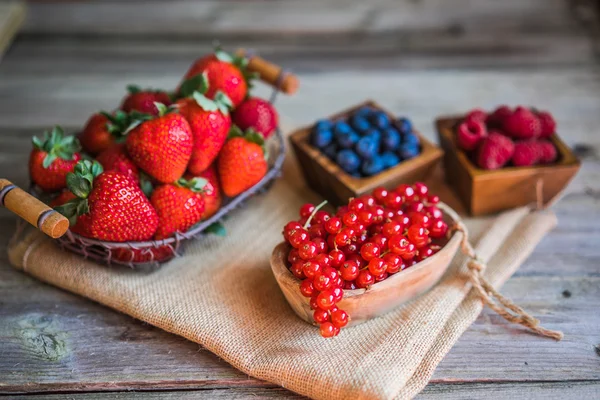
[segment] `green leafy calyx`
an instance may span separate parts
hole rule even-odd
[[[198,105],[205,111],[214,112],[218,111],[225,115],[229,115],[229,110],[233,108],[233,103],[227,95],[221,91],[217,91],[215,94],[214,99],[209,99],[203,94],[197,91],[195,91],[192,96]]]
[[[205,187],[208,183],[207,179],[200,177],[194,177],[194,178],[187,180],[181,177],[176,183],[177,186],[187,188],[196,193],[202,193]]]
[[[180,98],[185,98],[190,97],[196,92],[203,94],[208,90],[209,85],[208,81],[208,77],[206,73],[202,73],[189,78],[184,81],[181,85],[179,89],[178,96]]]
[[[52,163],[58,158],[66,160],[73,160],[75,153],[79,152],[81,148],[79,141],[75,136],[65,136],[62,127],[56,126],[50,131],[44,132],[43,140],[33,136],[32,141],[34,148],[43,151],[47,153],[42,163],[44,168],[49,168]]]
[[[252,128],[248,128],[245,132],[240,129],[237,125],[232,125],[232,126],[228,134],[228,139],[232,139],[237,137],[244,138],[246,141],[257,144],[262,148],[265,158],[268,158],[268,154],[265,143],[265,140],[263,136]]]
[[[222,237],[226,236],[226,230],[224,226],[224,225],[219,222],[215,222],[209,226],[205,229],[205,232],[214,234]]]
[[[75,224],[78,216],[89,213],[88,197],[93,187],[93,180],[104,171],[102,167],[97,161],[83,160],[77,163],[72,173],[67,174],[66,179],[67,187],[77,198],[69,201],[54,208],[61,214],[68,218],[71,225]]]

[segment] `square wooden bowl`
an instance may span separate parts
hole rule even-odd
[[[382,186],[388,188],[394,187],[399,184],[425,180],[443,156],[442,150],[427,140],[418,132],[414,131],[420,140],[421,148],[421,154],[396,166],[371,177],[357,178],[350,175],[317,148],[310,144],[311,125],[302,128],[291,134],[290,139],[305,179],[310,187],[335,205],[346,204],[349,198],[357,197],[370,192],[377,187]],[[329,117],[333,121],[344,119],[359,109],[366,106],[386,113],[394,121],[395,116],[373,101],[367,101],[363,103]]]
[[[478,168],[457,145],[454,127],[464,116],[441,117],[435,121],[441,145],[444,151],[444,167],[447,182],[457,193],[462,200],[470,214],[475,216],[487,214],[534,203],[540,203],[547,205],[553,202],[576,174],[580,167],[580,161],[559,137],[555,133],[550,139],[556,147],[558,152],[558,161],[552,164],[527,167],[507,167],[496,170],[486,170]]]

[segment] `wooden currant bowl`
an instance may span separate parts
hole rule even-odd
[[[357,325],[384,314],[428,291],[437,283],[447,270],[459,247],[463,236],[462,232],[455,231],[441,250],[432,256],[365,289],[345,290],[343,299],[337,304],[339,308],[347,312],[350,317],[349,326]],[[275,247],[271,257],[271,267],[276,280],[286,299],[296,314],[305,321],[311,324],[316,325],[313,319],[313,311],[310,307],[310,299],[303,296],[299,289],[300,280],[293,275],[287,266],[287,257],[291,247],[288,243],[283,242]],[[444,220],[451,226],[460,220],[459,216],[445,204],[441,203],[437,206],[444,212]]]
[[[555,201],[580,168],[580,162],[570,149],[555,133],[548,139],[555,145],[558,155],[558,160],[551,164],[526,167],[506,167],[496,170],[486,170],[478,168],[458,146],[454,130],[457,123],[462,120],[463,116],[437,118],[436,125],[441,145],[444,150],[444,165],[446,180],[457,193],[471,215],[478,216],[535,203],[547,206]]]
[[[423,137],[419,132],[415,131],[415,135],[419,138],[421,146],[421,153],[412,159],[404,161],[397,165],[371,177],[358,178],[350,175],[317,148],[311,145],[310,140],[312,125],[301,128],[290,135],[290,140],[307,184],[331,203],[337,205],[345,204],[348,198],[361,196],[372,191],[377,187],[382,186],[389,189],[397,186],[402,183],[412,184],[416,181],[424,181],[444,155],[441,149]],[[394,115],[373,101],[367,101],[329,117],[330,120],[335,121],[346,118],[362,107],[369,107],[376,110],[385,112],[392,120],[397,119]]]

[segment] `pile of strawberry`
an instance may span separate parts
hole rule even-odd
[[[58,194],[50,204],[70,219],[72,231],[86,237],[113,242],[139,241],[167,238],[187,231],[195,224],[214,215],[221,206],[223,196],[233,197],[251,188],[263,178],[268,170],[264,142],[277,128],[278,114],[268,101],[249,95],[251,73],[247,72],[245,59],[232,56],[218,49],[213,53],[195,61],[174,93],[158,90],[142,90],[132,85],[117,111],[93,114],[78,137],[65,135],[57,126],[42,139],[34,138],[29,167],[32,182],[45,192]],[[131,252],[113,255],[119,259],[142,261],[169,257],[170,247],[154,249],[154,254]]]
[[[366,288],[418,263],[439,251],[444,244],[448,231],[448,225],[443,219],[443,213],[437,206],[440,197],[429,193],[428,187],[422,183],[416,183],[412,186],[403,183],[393,190],[378,188],[371,194],[351,199],[347,205],[340,207],[334,215],[320,209],[326,202],[316,207],[310,203],[300,207],[300,219],[287,223],[283,229],[284,239],[291,247],[287,260],[290,271],[300,280],[299,289],[302,295],[309,298],[314,320],[320,327],[320,334],[324,337],[335,337],[343,326],[347,326],[350,316],[336,305],[342,300],[345,290]]]
[[[556,122],[550,113],[518,106],[514,110],[507,106],[501,106],[489,114],[480,109],[475,109],[469,112],[456,128],[457,142],[459,147],[467,153],[479,168],[491,170],[511,165],[518,167],[554,163],[557,159],[557,149],[549,139],[555,132]]]

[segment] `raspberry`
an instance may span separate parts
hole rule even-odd
[[[465,119],[465,121],[459,125],[457,132],[457,142],[460,148],[467,151],[470,151],[475,149],[482,138],[483,139],[487,135],[487,131],[485,125],[483,121],[470,118],[472,119]]]
[[[557,158],[557,150],[553,143],[549,141],[545,140],[541,140],[536,143],[538,153],[539,163],[550,163],[554,162]]]
[[[538,118],[530,109],[520,106],[505,120],[504,127],[507,134],[517,139],[529,139],[537,137],[540,135],[542,128],[541,122]]]
[[[529,166],[533,165],[537,163],[539,158],[538,143],[530,141],[525,141],[523,142],[519,142],[514,145],[514,152],[512,158],[512,163],[516,166]]]
[[[502,105],[495,109],[492,113],[487,116],[486,123],[489,128],[503,128],[505,120],[512,114],[512,109],[506,105]]]
[[[465,116],[464,120],[467,121],[478,121],[485,122],[486,118],[487,118],[487,114],[484,110],[477,108],[472,110]]]
[[[554,134],[556,127],[556,123],[552,115],[549,112],[541,111],[536,113],[541,125],[541,129],[540,138],[548,138]]]
[[[476,162],[479,167],[483,169],[498,169],[505,165],[511,158],[514,151],[514,145],[511,139],[497,132],[492,132],[485,138],[481,142],[478,149],[476,157]]]

